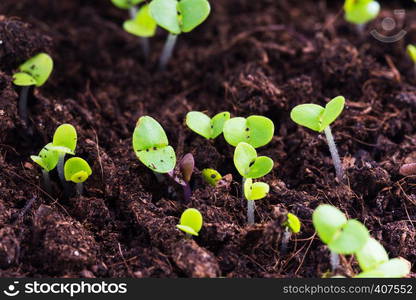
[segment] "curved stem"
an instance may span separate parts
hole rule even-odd
[[[336,176],[340,182],[342,182],[344,175],[344,174],[340,158],[334,139],[329,125],[325,130],[324,130],[331,155],[335,169],[336,173]]]
[[[61,182],[64,187],[66,186],[66,184],[64,176],[64,169],[65,153],[60,153],[58,162],[57,167],[58,175]]]
[[[191,202],[190,201],[192,194],[191,188],[189,183],[186,182],[185,186],[184,184],[183,187],[184,197],[185,203]]]
[[[45,189],[48,194],[51,194],[51,183],[49,173],[48,171],[42,169],[43,180]]]
[[[166,66],[170,59],[172,55],[177,39],[178,35],[176,35],[169,33],[169,34],[166,40],[162,53],[160,57],[159,64],[159,70],[163,71],[164,69],[165,71]]]
[[[83,189],[83,184],[81,181],[80,183],[76,183],[76,195],[80,197],[81,195],[82,197]]]
[[[331,250],[330,257],[330,262],[332,270],[332,272],[334,272],[338,269],[340,261],[339,256],[340,255],[336,253],[332,251]]]
[[[19,109],[18,107],[19,112],[19,116],[24,126],[27,126],[28,122],[28,110],[27,106],[28,100],[28,95],[30,88],[30,86],[23,86],[21,90],[19,101]]]

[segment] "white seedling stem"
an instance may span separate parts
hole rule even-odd
[[[288,242],[289,242],[291,236],[291,232],[287,226],[283,234],[281,246],[281,255],[285,255],[287,251]]]
[[[27,108],[28,99],[28,95],[30,88],[30,86],[23,86],[21,90],[19,101],[19,115],[21,120],[25,127],[27,125],[28,121],[28,111],[27,113],[28,107]]]
[[[254,220],[255,202],[252,200],[248,200],[247,198],[247,221],[248,225],[252,225],[254,224]],[[243,201],[245,198],[244,187],[246,179],[244,176],[242,179],[242,195]]]
[[[340,261],[339,256],[340,255],[332,251],[330,253],[330,262],[332,270],[332,272],[334,272],[338,269]]]
[[[159,69],[161,70],[165,70],[166,66],[170,59],[173,53],[174,48],[177,40],[178,35],[176,35],[169,33],[166,40],[162,53],[160,57],[159,64]]]
[[[64,176],[64,169],[65,153],[60,153],[59,156],[59,158],[57,166],[58,175],[60,179],[63,186],[67,185],[66,184]]]
[[[324,130],[329,148],[333,162],[335,168],[336,174],[336,176],[340,182],[342,182],[344,175],[344,174],[340,158],[334,139],[329,125],[325,130]]]
[[[80,183],[76,183],[76,192],[77,196],[82,196],[83,190],[83,184],[81,181]]]
[[[51,194],[51,185],[49,173],[48,171],[42,169],[42,172],[44,184],[45,189],[48,194]]]
[[[143,37],[139,37],[142,48],[143,53],[146,59],[149,56],[150,52],[150,47],[148,38]],[[135,19],[138,10],[137,6],[134,6],[129,9],[130,20],[131,19]]]

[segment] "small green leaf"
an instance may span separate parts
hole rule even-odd
[[[356,252],[356,257],[361,269],[364,271],[369,271],[376,268],[376,267],[389,260],[388,254],[382,245],[378,241],[373,238],[369,238],[363,248]]]
[[[74,157],[67,160],[64,166],[64,172],[65,180],[67,181],[71,181],[75,183],[80,183],[86,181],[88,178],[92,173],[92,171],[89,165],[84,159],[78,157]]]
[[[267,157],[263,156],[257,157],[257,153],[255,149],[249,144],[242,142],[237,145],[234,154],[234,163],[240,175],[246,178],[258,178],[263,176],[267,174],[272,170],[273,166],[273,160]]]
[[[322,131],[336,120],[342,112],[344,108],[345,103],[345,99],[343,96],[334,97],[331,101],[326,104],[325,109],[322,115],[321,124],[321,131]]]
[[[290,227],[289,228],[292,232],[296,234],[297,233],[300,231],[301,225],[299,218],[295,215],[291,213],[288,213],[287,216],[287,220],[284,224],[284,226]]]
[[[31,156],[31,159],[40,166],[46,171],[49,172],[55,168],[58,162],[59,158],[59,153],[52,149],[52,145],[53,144],[49,143],[39,152],[38,156]]]
[[[326,204],[322,204],[317,207],[313,213],[312,218],[313,224],[321,240],[327,245],[334,237],[337,232],[347,223],[347,219],[343,213],[338,209],[330,205]]]
[[[140,3],[144,1],[145,0],[111,0],[113,4],[114,5],[119,8],[124,9],[129,9]]]
[[[30,75],[26,73],[20,72],[13,74],[13,83],[18,86],[27,86],[36,85],[36,80]]]
[[[133,20],[128,20],[123,23],[123,27],[125,31],[134,35],[141,37],[150,37],[154,36],[156,31],[157,25],[155,21],[150,14],[149,5],[143,5],[139,10],[136,16]]]
[[[70,124],[61,124],[56,130],[53,137],[53,141],[52,143],[56,151],[59,151],[65,153],[69,153],[64,149],[66,148],[70,149],[72,155],[73,153],[74,155],[77,143],[77,133],[75,127]],[[56,146],[61,147],[66,147],[64,148],[56,148]],[[59,150],[61,149],[62,151]]]
[[[328,248],[332,251],[336,253],[343,254],[352,254],[363,248],[369,238],[369,233],[366,227],[360,222],[356,220],[348,220],[346,224],[342,226],[340,230],[336,232],[334,236],[328,244]]]
[[[160,173],[166,173],[174,169],[176,162],[176,155],[174,149],[168,145],[168,140],[165,132],[161,125],[154,119],[148,116],[143,116],[138,121],[133,134],[133,148],[137,156],[142,163],[155,172]]]
[[[248,200],[252,200],[252,201],[261,199],[267,196],[267,195],[269,191],[269,186],[267,183],[261,182],[255,182],[254,184],[252,180],[253,179],[249,178],[245,180],[244,186],[244,190],[245,198]]]
[[[187,233],[192,235],[197,236],[202,227],[203,223],[203,218],[201,214],[197,209],[193,208],[187,208],[182,214],[180,219],[180,223],[175,226],[179,229]]]
[[[416,46],[414,45],[409,44],[407,47],[407,52],[409,56],[416,65]]]
[[[36,81],[35,85],[39,87],[43,85],[47,80],[52,72],[53,68],[53,60],[48,54],[44,53],[39,53],[33,57],[26,61],[26,62],[19,66],[19,70],[21,73],[25,73],[32,77]]]
[[[213,169],[203,169],[202,172],[202,176],[205,181],[206,182],[212,186],[214,186],[214,188],[217,184],[222,178],[221,174],[217,171]]]
[[[178,14],[177,7],[179,2],[175,0],[153,0],[150,4],[150,13],[151,15],[158,25],[171,33],[176,35],[181,33],[181,31]]]
[[[210,3],[206,0],[181,0],[178,5],[177,8],[181,15],[182,19],[181,30],[184,32],[189,32],[206,20],[210,12]]]
[[[347,0],[344,5],[345,17],[347,21],[358,25],[367,23],[377,17],[380,11],[380,5],[377,1],[369,0]]]
[[[196,111],[192,111],[187,114],[186,119],[186,123],[189,128],[195,132],[208,139],[214,139],[218,137],[222,133],[225,122],[230,119],[230,112],[222,112],[215,115],[212,119],[205,114],[201,112]]]
[[[402,258],[394,258],[380,265],[373,270],[365,271],[354,277],[357,278],[402,278],[406,276],[410,273],[411,267],[410,262]]]
[[[241,142],[245,142],[251,145],[255,148],[263,146],[270,142],[273,136],[274,132],[274,125],[272,121],[266,117],[253,115],[246,119],[241,117],[232,118],[225,122],[223,130],[224,137],[228,143],[235,147]]]

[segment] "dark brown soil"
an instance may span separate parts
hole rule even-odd
[[[416,178],[400,176],[398,170],[403,163],[416,162],[416,78],[410,61],[405,54],[405,45],[416,40],[416,11],[409,1],[384,1],[382,15],[367,28],[379,28],[381,19],[392,14],[394,8],[405,8],[407,15],[400,20],[407,31],[405,38],[393,44],[381,43],[368,34],[360,36],[353,25],[346,24],[340,12],[342,1],[230,0],[211,0],[212,14],[204,24],[191,33],[180,36],[174,58],[166,72],[157,72],[155,67],[166,33],[161,30],[151,42],[153,52],[148,62],[143,60],[138,39],[122,31],[121,24],[128,14],[112,6],[110,1],[2,0],[0,4],[0,169],[0,276],[55,277],[320,277],[329,270],[329,253],[314,233],[311,218],[312,210],[321,203],[331,203],[366,224],[374,237],[380,240],[391,256],[401,256],[416,264]],[[258,151],[275,159],[275,169],[263,179],[271,185],[270,196],[257,202],[256,225],[248,228],[245,223],[245,203],[240,200],[240,179],[232,163],[233,148],[227,145],[222,137],[211,143],[187,129],[182,121],[189,110],[200,110],[212,115],[226,109],[236,116],[261,114],[273,119],[277,128],[272,142]],[[209,167],[218,169],[222,174],[232,174],[233,180],[216,189],[204,185],[198,173],[194,176],[192,202],[185,204],[137,160],[131,146],[131,137],[137,118],[150,114],[162,123],[179,157],[188,152],[194,153],[197,170]],[[40,170],[28,159],[50,140],[56,127],[62,123],[72,123],[79,133],[77,155],[92,163],[93,175],[86,183],[84,197],[64,199],[55,173],[53,195],[48,195],[41,188]],[[299,103],[310,102],[322,104],[338,94],[347,97],[347,107],[333,129],[348,177],[348,185],[341,185],[334,180],[334,170],[324,137],[294,124],[289,118],[290,109]],[[19,64],[39,51],[49,52],[55,60],[55,70],[46,85],[36,90],[30,100],[30,124],[33,134],[23,128],[17,114],[18,88],[12,85],[11,76]],[[189,240],[175,226],[181,213],[187,207],[197,207],[203,214],[205,223],[199,237]],[[303,223],[301,233],[291,238],[287,255],[280,255],[281,224],[287,211],[297,214]],[[342,262],[346,275],[358,270],[356,263],[347,256]]]

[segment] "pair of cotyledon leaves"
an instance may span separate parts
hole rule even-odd
[[[215,139],[222,133],[223,133],[225,140],[231,145],[235,147],[241,142],[245,142],[256,148],[266,145],[272,139],[274,132],[274,125],[272,121],[266,117],[254,115],[247,118],[240,117],[230,118],[230,112],[223,112],[219,113],[212,118],[201,112],[193,111],[187,114],[186,119],[186,123],[189,128],[195,132],[208,139]]]
[[[52,72],[53,68],[53,60],[48,54],[44,53],[39,53],[22,64],[18,67],[19,72],[15,73],[13,76],[13,84],[20,86],[30,86],[34,85],[38,87],[43,85],[47,80]]]
[[[320,238],[328,247],[332,251],[339,254],[355,254],[363,272],[356,277],[401,277],[406,275],[410,270],[408,262],[401,259],[393,259],[389,260],[388,255],[380,243],[370,237],[367,228],[360,222],[354,219],[348,220],[345,215],[338,209],[330,205],[324,204],[319,206],[313,213],[312,218],[313,224]]]
[[[341,96],[338,96],[326,104],[325,108],[319,105],[315,104],[303,104],[299,105],[292,109],[290,116],[293,121],[298,124],[318,132],[322,132],[331,124],[335,121],[344,109],[345,102],[345,98]]]
[[[371,0],[346,0],[344,5],[345,17],[346,20],[352,23],[360,25],[360,24],[364,24],[376,18],[380,11],[380,5],[377,1]]]
[[[74,127],[69,124],[61,124],[56,130],[53,137],[53,142],[48,144],[41,150],[37,156],[31,156],[31,159],[40,166],[47,172],[49,172],[57,166],[59,159],[61,155],[69,154],[74,155],[77,143],[77,133]],[[73,157],[66,161],[64,168],[64,175],[66,180],[76,182],[76,183],[85,181],[93,172],[87,162],[81,158],[77,157]]]
[[[180,223],[175,226],[179,229],[187,233],[192,235],[197,236],[203,224],[203,219],[202,215],[197,209],[193,208],[187,208],[182,214],[180,219]]]
[[[154,35],[156,31],[157,25],[176,35],[185,32],[189,32],[202,23],[208,16],[210,12],[210,6],[208,0],[183,0],[179,1],[175,0],[154,0],[148,4],[143,5],[138,11],[135,18],[124,22],[123,27],[128,32],[143,37],[150,37]]]

